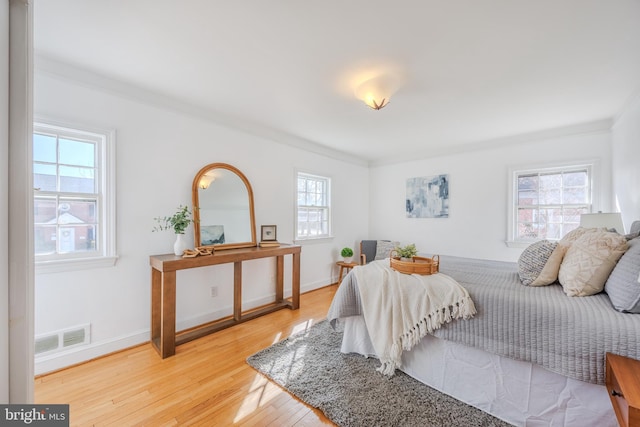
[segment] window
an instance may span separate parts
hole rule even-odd
[[[513,180],[512,185],[513,206],[511,236],[513,241],[528,242],[545,239],[552,240],[559,240],[566,234],[580,225],[580,214],[591,212],[592,206],[592,165],[575,165],[571,166],[531,170],[520,170],[512,171]]]
[[[307,239],[324,238],[329,237],[331,232],[330,209],[330,178],[302,173],[297,173],[296,234],[296,239],[301,240]]]
[[[70,262],[76,261],[72,268],[78,268],[78,262],[84,262],[85,266],[111,264],[115,262],[115,212],[114,197],[113,132],[81,130],[45,123],[34,123],[33,148],[34,222],[34,250],[38,269],[58,264],[52,271],[65,270],[60,264],[71,266]]]

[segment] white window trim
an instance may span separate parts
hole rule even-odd
[[[90,256],[71,257],[64,259],[39,260],[36,255],[35,268],[36,274],[43,274],[88,269],[109,267],[114,266],[118,258],[117,251],[116,234],[116,130],[98,128],[80,124],[63,122],[43,117],[34,117],[34,133],[37,129],[57,132],[61,128],[70,129],[79,134],[86,133],[104,135],[104,142],[100,144],[100,168],[104,171],[99,179],[100,191],[103,202],[99,214],[102,239],[101,248],[98,254]]]
[[[591,209],[597,211],[600,205],[599,194],[600,161],[596,159],[587,159],[585,160],[538,164],[533,164],[514,166],[510,166],[508,170],[508,187],[507,238],[505,242],[506,246],[512,248],[525,248],[532,244],[532,240],[520,240],[516,238],[515,225],[515,219],[517,215],[517,206],[515,203],[517,196],[516,175],[529,172],[536,173],[550,171],[548,172],[557,171],[565,169],[585,167],[589,169]]]
[[[294,240],[294,244],[302,244],[321,243],[333,240],[333,193],[332,189],[333,181],[333,177],[327,174],[323,174],[315,172],[311,172],[297,168],[294,172],[293,206],[294,212],[294,228],[293,232]],[[298,216],[297,187],[298,178],[300,174],[316,177],[329,180],[328,196],[329,208],[329,225],[328,235],[316,237],[308,237],[302,238],[298,237],[297,220]]]

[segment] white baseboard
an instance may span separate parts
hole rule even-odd
[[[58,370],[72,365],[88,361],[95,358],[127,348],[135,346],[149,341],[150,329],[145,329],[134,332],[130,334],[108,340],[93,343],[86,345],[75,347],[68,350],[50,354],[35,358],[34,369],[36,375]]]
[[[133,332],[129,334],[114,338],[68,349],[63,351],[45,355],[35,358],[34,370],[36,375],[40,375],[67,367],[144,343],[149,341],[150,328]],[[222,318],[233,312],[233,307],[229,306],[210,312],[201,314],[184,319],[176,321],[176,330],[180,331]],[[273,302],[275,294],[243,302],[243,309],[246,310]],[[307,292],[327,286],[327,280],[321,280],[301,286],[301,293]],[[285,293],[285,297],[291,297],[290,290]],[[333,279],[330,283],[335,283]]]

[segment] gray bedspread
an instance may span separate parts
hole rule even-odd
[[[441,256],[440,271],[454,278],[467,289],[475,304],[477,313],[473,319],[452,321],[433,333],[437,337],[480,348],[489,352],[515,359],[528,361],[542,366],[549,370],[579,380],[604,385],[605,377],[605,353],[610,352],[640,359],[640,314],[620,313],[613,308],[607,294],[603,293],[587,297],[567,297],[559,284],[541,287],[524,287],[517,276],[517,263],[513,263]],[[338,318],[361,314],[360,299],[354,273],[350,272],[345,278],[337,291],[326,318],[335,326]]]

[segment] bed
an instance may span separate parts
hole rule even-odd
[[[592,426],[616,426],[617,422],[605,387],[605,353],[610,352],[640,359],[640,314],[627,313],[616,310],[608,294],[603,292],[587,297],[568,297],[558,283],[542,287],[522,286],[516,263],[441,256],[440,271],[458,281],[468,292],[475,304],[478,313],[471,319],[451,321],[423,338],[414,348],[403,353],[401,370],[432,387],[515,425]],[[376,356],[362,313],[361,300],[354,268],[344,279],[337,291],[328,313],[328,319],[334,327],[344,330],[341,352]],[[640,241],[633,240],[639,249]],[[636,269],[637,261],[630,262]]]

